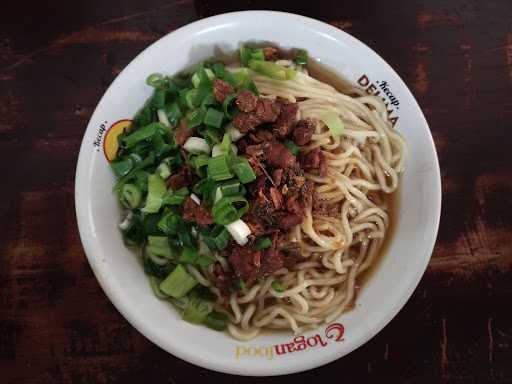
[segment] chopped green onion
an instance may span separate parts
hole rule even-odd
[[[145,206],[142,210],[142,212],[149,213],[153,213],[158,212],[162,204],[164,196],[166,192],[166,186],[164,181],[159,175],[154,174],[149,176],[148,177],[148,193]]]
[[[166,294],[175,298],[180,298],[186,295],[197,283],[196,279],[188,273],[182,265],[178,265],[160,285],[159,288]]]
[[[215,79],[215,75],[213,71],[209,68],[205,68],[204,70],[207,76],[211,81]]]
[[[149,276],[154,276],[160,280],[165,278],[171,273],[174,268],[174,265],[166,260],[166,264],[161,265],[154,263],[152,259],[148,255],[144,255],[143,262],[144,272]]]
[[[235,81],[233,76],[230,72],[226,70],[224,64],[219,62],[220,63],[215,63],[213,66],[213,71],[216,77],[227,82],[228,83],[233,86],[236,86]]]
[[[342,121],[337,114],[333,111],[328,111],[321,116],[321,120],[326,124],[330,131],[333,137],[337,137],[343,134],[344,130],[344,125]]]
[[[282,284],[282,283],[276,280],[271,283],[272,290],[273,288],[276,292],[281,293],[285,291],[285,287]]]
[[[221,142],[220,146],[220,150],[225,153],[228,153],[231,148],[231,139],[229,134],[225,133],[223,136],[222,142]]]
[[[220,312],[216,311],[213,311],[207,315],[204,324],[211,329],[218,331],[221,331],[225,329],[227,323],[228,317],[225,313]]]
[[[224,99],[222,106],[224,113],[225,117],[229,120],[232,120],[238,112],[238,108],[235,106],[233,104],[236,98],[236,94],[228,94]]]
[[[182,251],[178,260],[179,263],[190,264],[194,264],[199,256],[199,255],[196,249],[188,246],[184,246],[186,247],[183,247]]]
[[[196,263],[199,267],[206,268],[215,262],[215,261],[212,257],[204,255],[201,255],[197,258]]]
[[[197,106],[195,103],[195,101],[197,93],[197,89],[189,89],[185,94],[185,102],[188,108],[191,109],[192,109]]]
[[[256,72],[262,75],[278,80],[288,80],[294,78],[296,73],[293,69],[284,67],[269,61],[252,61],[249,63],[249,67]]]
[[[161,163],[160,163],[156,170],[156,172],[161,178],[165,180],[171,175],[171,171],[169,166],[167,163],[163,162]]]
[[[206,154],[201,154],[196,156],[191,157],[190,162],[192,166],[196,171],[197,174],[202,178],[206,177],[206,172],[204,168],[207,167],[209,158]]]
[[[249,207],[247,200],[241,196],[224,196],[217,202],[213,206],[212,211],[212,215],[215,223],[222,225],[226,225],[231,223],[239,219],[242,215],[246,213]]]
[[[222,196],[229,196],[240,195],[241,187],[241,185],[239,181],[235,180],[231,180],[224,183],[219,187],[220,191],[222,194]]]
[[[202,108],[197,108],[199,109],[192,110],[187,113],[187,124],[188,128],[193,128],[202,124],[205,116],[206,111]]]
[[[189,195],[189,193],[188,188],[184,187],[181,188],[175,191],[168,191],[166,195],[164,196],[162,205],[181,205]]]
[[[206,139],[209,145],[213,147],[213,145],[220,143],[221,139],[220,138],[220,131],[217,129],[210,127],[204,126],[200,126],[202,127],[199,127],[198,131],[201,136]]]
[[[134,127],[143,127],[149,124],[153,121],[153,109],[148,105],[147,105],[138,111],[134,117],[133,122],[132,122]]]
[[[168,128],[172,127],[171,126],[164,109],[158,109],[157,111],[157,115],[160,123],[161,123]]]
[[[164,293],[160,290],[159,286],[162,280],[152,275],[148,276],[150,283],[150,285],[155,295],[156,296],[161,299],[167,299],[169,296]]]
[[[182,113],[179,104],[175,101],[167,105],[164,109],[168,120],[171,126],[175,127],[177,126],[179,121],[182,116]]]
[[[297,156],[299,153],[299,148],[294,142],[290,140],[286,140],[284,143],[286,147],[291,151],[294,156]]]
[[[208,178],[216,181],[220,181],[229,179],[233,177],[233,175],[229,167],[228,157],[226,154],[222,154],[215,157],[209,158],[208,163]]]
[[[156,73],[149,75],[146,80],[146,84],[153,87],[158,89],[163,88],[167,85],[167,81],[166,77],[161,74],[157,73]]]
[[[134,162],[132,158],[130,157],[127,158],[123,160],[118,160],[111,163],[110,164],[111,168],[114,173],[116,177],[120,178],[126,175],[132,170],[134,166]]]
[[[168,235],[175,235],[178,233],[178,229],[183,225],[183,221],[179,215],[171,211],[170,211],[162,217],[159,221],[157,225],[160,230],[164,233]]]
[[[272,243],[271,239],[269,237],[265,237],[257,240],[255,244],[255,249],[257,250],[261,250],[266,249],[271,247]]]
[[[183,320],[195,324],[201,324],[206,321],[207,316],[212,312],[213,308],[213,304],[199,297],[194,297],[189,300],[185,309],[182,316]]]
[[[221,250],[225,249],[227,246],[229,242],[230,236],[229,232],[222,226],[220,225],[216,225],[211,232],[210,231],[209,237],[213,242],[215,246],[216,249]]]
[[[164,130],[167,128],[160,123],[155,122],[135,131],[122,139],[122,144],[128,148],[130,148],[142,141],[151,138],[159,130]]]
[[[245,184],[253,181],[256,179],[256,175],[253,170],[248,161],[245,157],[240,156],[233,161],[232,167],[234,172],[242,183]]]
[[[241,46],[240,51],[240,55],[241,61],[243,66],[248,66],[251,60],[252,61],[264,61],[265,59],[263,49],[252,48],[250,47],[245,46]]]
[[[226,225],[226,228],[233,238],[238,244],[243,246],[247,244],[248,240],[248,236],[251,234],[251,230],[243,220],[239,219]]]
[[[294,60],[296,64],[301,65],[307,65],[308,61],[308,54],[306,50],[300,49],[296,51],[295,58]]]
[[[147,252],[154,255],[169,258],[173,258],[174,254],[171,248],[167,236],[148,236]]]
[[[157,108],[162,108],[165,106],[166,96],[166,91],[163,89],[155,89],[155,90],[151,99],[150,104],[152,107]]]
[[[140,203],[142,198],[142,194],[140,190],[136,185],[132,184],[124,184],[121,189],[121,193],[120,200],[127,208],[134,209],[138,207]]]
[[[121,230],[124,231],[128,230],[132,225],[133,221],[133,212],[129,211],[124,220],[118,225]]]
[[[224,117],[223,113],[213,108],[208,108],[204,116],[203,123],[209,126],[215,127],[216,128],[220,128],[222,124],[223,117]]]
[[[237,141],[244,136],[246,135],[242,133],[239,130],[234,127],[232,123],[229,123],[229,124],[225,126],[225,131],[230,135],[232,142],[236,142]]]
[[[196,71],[196,74],[195,72],[191,78],[191,81],[194,87],[197,88],[199,85],[200,81],[198,73]]]
[[[193,136],[188,138],[186,142],[184,143],[183,148],[189,152],[195,154],[205,153],[208,154],[210,153],[210,148],[208,144],[205,139],[199,137],[195,137]]]
[[[235,83],[235,87],[240,90],[245,89],[250,91],[256,95],[260,95],[257,88],[251,78],[250,79],[249,70],[246,68],[242,68],[232,75]]]

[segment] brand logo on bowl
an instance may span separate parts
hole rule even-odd
[[[394,128],[399,118],[396,114],[399,109],[400,103],[397,97],[391,90],[391,86],[388,82],[384,80],[378,81],[373,82],[366,74],[362,74],[357,81],[357,84],[366,91],[366,93],[370,95],[377,96],[381,95],[383,101],[387,110],[388,120]]]
[[[322,348],[327,346],[331,342],[339,342],[344,341],[345,327],[339,323],[333,323],[326,327],[323,335],[318,334],[308,337],[302,336],[296,336],[288,343],[271,345],[269,346],[245,346],[239,345],[235,347],[235,359],[255,357],[271,360],[275,357],[279,357],[284,355],[298,352],[313,348]]]

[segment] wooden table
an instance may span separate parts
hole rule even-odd
[[[0,13],[0,234],[0,382],[5,383],[160,383],[209,382],[238,383],[261,382],[303,382],[335,380],[341,383],[435,383],[512,383],[512,6],[511,1],[429,0],[369,1],[223,1],[158,1],[107,1],[93,0],[3,4]],[[326,366],[305,373],[264,380],[223,375],[192,366],[158,349],[128,324],[109,302],[90,270],[79,241],[73,199],[75,166],[80,143],[87,123],[102,93],[125,65],[145,47],[172,30],[200,18],[234,9],[283,9],[323,20],[352,34],[380,53],[408,84],[422,106],[434,136],[440,159],[443,182],[443,212],[437,245],[427,271],[415,293],[397,317],[372,340],[348,356]]]

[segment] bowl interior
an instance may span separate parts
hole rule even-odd
[[[272,375],[300,371],[324,364],[352,351],[377,333],[401,308],[419,282],[429,260],[437,231],[440,209],[440,183],[438,162],[428,126],[414,98],[399,77],[381,58],[362,43],[343,32],[320,22],[300,16],[273,12],[241,12],[217,16],[196,22],[171,33],[148,48],[129,64],[108,89],[90,120],[80,152],[76,180],[76,207],[81,238],[90,263],[100,283],[112,302],[131,324],[152,341],[172,354],[201,366],[220,371],[248,375]],[[154,296],[141,267],[131,251],[124,246],[117,225],[120,218],[120,211],[112,189],[114,180],[102,150],[94,143],[103,140],[104,130],[118,120],[131,118],[152,92],[145,82],[147,75],[154,72],[172,74],[192,64],[220,53],[236,50],[242,41],[271,42],[283,47],[298,47],[306,49],[318,61],[372,92],[380,91],[387,101],[398,130],[404,135],[409,147],[405,173],[402,178],[397,227],[387,252],[378,269],[358,296],[356,307],[336,320],[343,325],[343,334],[340,326],[324,327],[306,333],[303,339],[294,340],[293,335],[286,333],[266,333],[250,342],[235,341],[225,334],[183,322],[172,308]]]

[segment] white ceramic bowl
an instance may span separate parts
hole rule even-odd
[[[77,218],[82,242],[90,264],[100,284],[114,305],[132,325],[154,343],[174,355],[197,365],[217,371],[245,375],[279,375],[311,369],[342,357],[366,342],[384,327],[404,305],[416,287],[429,261],[436,237],[440,215],[441,198],[440,173],[434,144],[426,121],[416,101],[402,80],[385,61],[365,45],[345,32],[313,19],[291,14],[261,11],[231,13],[207,18],[185,26],[167,35],[146,49],[127,66],[107,90],[91,118],[82,143],[77,168],[75,192]],[[401,188],[398,224],[387,255],[358,297],[355,309],[341,316],[334,324],[306,333],[305,338],[294,340],[294,335],[283,333],[267,333],[249,342],[239,342],[222,333],[184,322],[172,308],[154,296],[141,267],[132,253],[123,244],[117,225],[121,212],[112,190],[114,179],[101,148],[106,128],[116,121],[131,118],[152,92],[145,84],[146,75],[156,72],[171,74],[211,56],[218,50],[235,51],[241,42],[266,41],[285,47],[298,47],[307,49],[310,55],[355,83],[359,82],[371,91],[377,88],[390,104],[392,118],[397,116],[396,127],[404,135],[410,149]],[[384,93],[380,87],[384,83],[387,89]]]

